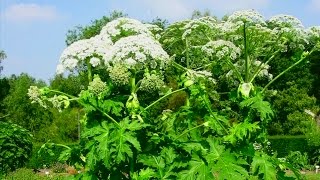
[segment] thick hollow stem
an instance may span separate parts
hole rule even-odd
[[[185,41],[186,45],[186,56],[187,68],[189,69],[190,64],[188,63],[190,63],[189,60],[189,44],[187,38],[186,39],[186,43]]]
[[[171,95],[178,92],[185,90],[187,88],[183,88],[176,90],[169,93],[161,97],[157,100],[155,101],[145,108],[144,109],[144,110],[139,113],[139,115],[143,112],[150,108],[162,100]]]
[[[268,87],[279,78],[290,70],[294,67],[298,65],[299,64],[309,56],[315,49],[312,49],[307,55],[303,57],[298,61],[289,67],[285,70],[283,71],[273,79],[263,88],[262,92],[265,92],[263,91],[267,90]]]
[[[249,80],[249,75],[250,61],[248,53],[247,41],[246,30],[246,25],[244,22],[243,31],[244,41],[244,45],[245,55],[244,53],[245,59],[245,82],[248,82]]]
[[[92,77],[92,66],[89,61],[90,60],[85,61],[87,62],[87,66],[88,76],[88,81],[91,82],[93,78]]]

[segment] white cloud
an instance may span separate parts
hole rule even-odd
[[[14,4],[5,9],[5,11],[1,14],[2,18],[11,22],[24,22],[43,21],[51,21],[56,19],[59,17],[57,12],[54,6],[50,6],[34,4],[25,4],[21,3],[19,4]]]

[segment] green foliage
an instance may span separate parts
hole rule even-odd
[[[73,29],[68,31],[66,40],[66,44],[69,45],[76,41],[84,39],[88,39],[100,33],[101,30],[103,26],[104,26],[109,22],[120,17],[123,17],[128,16],[120,11],[112,11],[109,16],[104,16],[100,19],[99,19],[92,21],[90,25],[84,26],[78,26]]]
[[[302,153],[299,151],[290,151],[288,155],[286,156],[286,160],[293,166],[298,169],[303,169],[303,168],[305,169],[308,164],[309,166],[309,161],[308,156],[306,152]]]
[[[40,109],[38,104],[31,104],[27,94],[29,86],[36,85],[42,87],[46,84],[41,81],[37,81],[33,78],[26,74],[22,74],[19,76],[12,76],[9,80],[10,84],[10,88],[9,93],[4,100],[5,112],[8,115],[5,120],[19,125],[25,128],[30,131],[35,135],[36,132],[47,124],[52,120],[51,113],[41,108]]]
[[[312,121],[312,117],[304,112],[306,110],[310,110],[314,112],[317,112],[319,108],[316,103],[316,98],[312,97],[307,94],[306,90],[302,89],[298,89],[295,85],[285,90],[278,92],[273,101],[273,106],[275,110],[275,121],[271,125],[270,130],[271,128],[271,134],[284,134],[299,135],[303,134],[309,130],[308,126]],[[280,133],[275,127],[277,123],[281,125]]]
[[[264,154],[258,153],[256,153],[253,159],[252,164],[252,172],[260,178],[270,180],[277,179],[276,173],[276,169],[271,161],[271,158],[268,156]]]
[[[142,46],[124,48],[109,60],[103,74],[88,63],[83,68],[83,72],[88,74],[89,82],[77,96],[68,94],[47,88],[39,89],[32,87],[32,100],[39,102],[51,102],[56,95],[63,96],[63,102],[78,102],[83,108],[85,113],[81,122],[82,130],[79,144],[73,148],[62,145],[47,143],[43,148],[54,146],[60,146],[65,148],[59,159],[74,165],[78,168],[84,167],[85,171],[75,177],[79,179],[227,179],[286,179],[285,169],[287,168],[294,172],[296,177],[300,178],[299,172],[291,165],[272,156],[268,145],[267,134],[268,124],[274,115],[270,102],[266,101],[269,87],[279,78],[307,58],[316,50],[312,47],[310,52],[304,51],[305,44],[303,37],[297,36],[295,29],[291,27],[289,32],[280,23],[266,22],[258,13],[250,10],[236,13],[226,17],[226,22],[219,22],[211,17],[206,17],[174,23],[166,28],[160,36],[160,42],[171,58],[159,47],[158,51],[163,53],[164,58],[154,59],[152,50]],[[150,44],[157,44],[158,37],[149,39],[152,34],[145,25],[129,19],[122,21],[115,21],[108,24],[121,23],[107,29],[113,38],[107,39],[115,43],[109,48],[118,48],[118,42],[141,43],[135,34],[146,36]],[[290,64],[273,76],[268,72],[269,62],[275,59],[284,58],[282,52],[289,51],[287,59],[293,59],[295,64]],[[160,112],[164,105],[157,104],[175,93],[183,93],[180,105]],[[104,19],[81,31],[88,32],[88,36],[96,35],[108,19]],[[162,81],[162,77],[173,79],[175,87],[171,89]],[[119,26],[128,22],[136,25],[118,30]],[[149,77],[147,73],[160,75],[161,78]],[[175,70],[173,74],[163,69],[167,67]],[[146,96],[151,96],[146,100],[142,104],[141,99]],[[135,59],[138,55],[141,56],[138,63]],[[82,36],[76,35],[74,40]],[[88,53],[88,57],[96,55]],[[152,86],[152,81],[157,86]]]
[[[5,175],[4,180],[64,180],[69,179],[71,178],[66,176],[60,175],[49,174],[48,176],[46,175],[42,175],[34,173],[32,169],[31,169],[22,168],[10,173],[6,176]]]
[[[1,66],[1,62],[4,58],[5,60],[7,56],[6,55],[4,51],[2,50],[0,50],[0,76],[1,74],[2,69],[3,71],[3,67]]]
[[[4,174],[8,172],[9,171],[13,171],[18,168],[23,167],[30,157],[32,149],[32,138],[33,138],[29,131],[17,125],[0,121],[0,174]]]
[[[305,152],[309,152],[311,150],[307,140],[304,136],[271,136],[270,135],[269,140],[271,144],[271,148],[277,153],[278,157],[284,157],[288,155],[290,151],[299,151],[303,153]]]

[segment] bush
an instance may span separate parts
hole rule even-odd
[[[8,172],[8,171],[12,171],[20,167],[23,167],[30,157],[32,150],[32,136],[30,132],[23,128],[17,125],[5,122],[0,122],[0,174],[4,174]]]
[[[68,179],[67,177],[59,175],[50,174],[46,176],[47,175],[42,175],[34,173],[31,169],[22,168],[8,174],[4,179],[5,180],[61,180]]]
[[[66,150],[63,147],[55,146],[50,149],[50,153],[47,151],[45,151],[43,150],[38,153],[41,148],[43,144],[41,143],[34,143],[33,149],[32,150],[32,154],[30,159],[26,166],[28,168],[34,169],[38,169],[43,168],[44,164],[47,167],[52,167],[56,165],[59,161],[58,160],[60,153],[64,150]],[[71,147],[74,145],[72,144],[67,145]]]
[[[271,143],[271,147],[278,155],[278,157],[284,157],[288,155],[290,151],[299,151],[303,153],[305,152],[309,152],[310,151],[310,147],[308,145],[307,139],[303,136],[271,136],[270,135],[269,140]]]
[[[286,158],[288,162],[296,168],[300,169],[305,168],[309,165],[309,161],[308,156],[306,152],[302,153],[299,151],[290,151],[287,157]]]

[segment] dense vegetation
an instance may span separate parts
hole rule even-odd
[[[319,112],[320,86],[319,82],[320,62],[320,27],[314,27],[305,29],[299,20],[291,16],[279,15],[266,20],[256,11],[249,10],[236,12],[220,20],[207,13],[195,12],[191,19],[170,24],[158,17],[150,24],[127,18],[122,12],[114,12],[108,17],[93,21],[90,25],[76,28],[68,32],[66,42],[68,46],[62,54],[57,69],[57,74],[50,82],[49,86],[25,74],[1,79],[0,110],[0,121],[17,124],[30,131],[34,137],[34,142],[45,142],[39,152],[46,152],[54,156],[59,156],[59,161],[67,163],[82,171],[76,178],[99,179],[183,179],[228,179],[232,178],[247,179],[283,179],[288,178],[284,170],[289,169],[294,173],[296,178],[302,178],[298,170],[312,164],[318,164],[320,152]],[[268,140],[268,135],[303,135],[307,137],[306,145],[313,151],[282,153],[286,159],[277,158],[273,144],[278,142]],[[62,148],[58,154],[54,154],[53,148]],[[72,142],[80,142],[69,147],[64,144]],[[72,71],[67,77],[63,76],[64,71]]]

